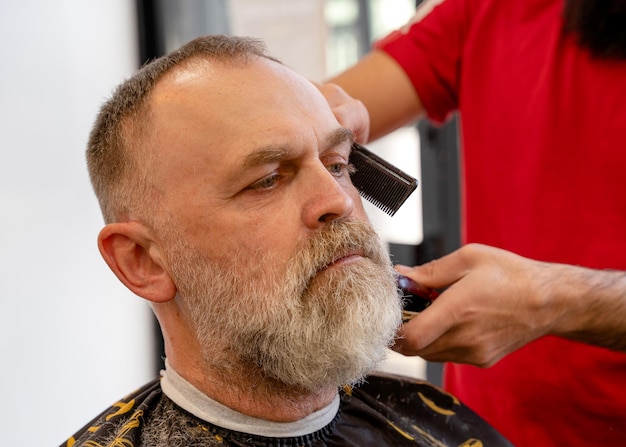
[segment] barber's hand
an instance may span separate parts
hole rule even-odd
[[[405,355],[418,355],[429,361],[447,361],[472,364],[483,367],[491,366],[504,356],[549,332],[556,316],[554,308],[550,310],[543,290],[550,280],[550,264],[530,260],[506,251],[478,244],[470,244],[442,258],[417,267],[396,266],[399,272],[424,286],[438,289],[447,288],[428,308],[403,325],[393,349]]]
[[[364,143],[368,142],[370,127],[370,119],[368,111],[362,102],[349,96],[341,87],[336,84],[330,83],[324,84],[316,84],[316,85],[328,102],[338,122],[355,133],[357,142]]]

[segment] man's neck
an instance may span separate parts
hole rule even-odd
[[[211,399],[235,411],[256,418],[276,422],[294,422],[326,407],[333,402],[338,392],[337,386],[329,386],[313,392],[291,387],[277,381],[264,378],[261,373],[250,367],[241,369],[239,373],[224,373],[215,371],[207,367],[202,367],[200,362],[186,363],[180,363],[169,359],[169,366],[187,382]]]

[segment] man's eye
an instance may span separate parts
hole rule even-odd
[[[343,163],[334,163],[327,166],[328,171],[332,174],[336,176],[340,176],[344,174],[346,171],[349,175],[353,173],[355,169],[353,165],[345,163],[341,162]]]
[[[258,181],[250,185],[247,189],[253,190],[270,189],[276,185],[280,178],[280,174],[272,174],[272,175],[265,177]]]

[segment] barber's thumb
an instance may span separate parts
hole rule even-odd
[[[418,278],[423,280],[427,278],[427,272],[419,266],[414,266],[412,267],[400,264],[395,264],[395,270],[402,275],[412,279],[417,280]]]
[[[395,266],[395,270],[401,274],[404,275],[410,275],[412,272],[414,268],[415,267],[411,267],[404,265],[400,264],[396,264]]]
[[[394,265],[397,272],[423,286],[430,287],[436,287],[441,286],[441,280],[436,276],[440,276],[431,263],[425,263],[427,264],[412,267],[400,264]]]

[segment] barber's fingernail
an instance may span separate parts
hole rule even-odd
[[[407,290],[411,289],[414,284],[415,284],[413,280],[404,276],[399,276],[397,282],[400,288]]]

